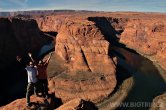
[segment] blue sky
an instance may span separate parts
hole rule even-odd
[[[102,11],[130,11],[149,12],[166,12],[166,0],[0,0],[0,11],[13,11],[32,10],[53,10],[66,9],[81,10],[85,10]]]

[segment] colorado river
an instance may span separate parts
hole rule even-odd
[[[128,71],[131,75],[130,77],[125,79],[126,81],[131,79],[134,81],[130,81],[124,85],[125,81],[122,83],[122,87],[123,86],[129,85],[129,87],[126,87],[127,91],[123,90],[124,92],[128,92],[126,96],[127,97],[124,97],[122,93],[118,94],[119,95],[115,101],[119,100],[119,96],[120,98],[126,98],[122,101],[122,99],[121,99],[122,103],[121,106],[123,106],[116,109],[121,110],[121,109],[130,110],[148,110],[150,106],[147,104],[150,104],[155,97],[162,94],[162,93],[166,92],[166,77],[162,77],[165,76],[166,72],[163,70],[158,66],[154,65],[154,63],[146,58],[136,53],[129,51],[129,50],[117,47],[114,47],[113,51],[112,53],[116,56],[118,57],[118,65],[120,65],[124,68],[128,70]],[[107,101],[109,100],[108,98],[104,106],[100,105],[99,104],[99,109],[104,110],[112,110],[111,104],[112,102]],[[124,75],[124,73],[118,73],[116,74]],[[130,83],[131,83],[133,84],[129,84]],[[127,90],[130,89],[132,90]]]
[[[144,105],[146,102],[147,104],[151,103],[154,98],[155,97],[161,94],[166,91],[166,77],[161,77],[166,74],[166,72],[159,67],[156,67],[153,62],[142,56],[130,50],[122,48],[116,47],[114,47],[112,53],[110,53],[114,55],[118,58],[117,77],[120,82],[121,87],[121,91],[115,91],[116,96],[115,94],[113,97],[111,96],[99,105],[99,109],[103,110],[107,110],[115,107],[111,107],[111,103],[113,103],[117,101],[120,102],[122,101],[125,105],[122,106],[124,107],[120,107],[117,109],[138,110],[147,110],[149,109],[149,105]],[[43,46],[39,53],[40,53],[39,57],[40,56],[54,48],[53,42],[45,46]],[[128,70],[126,71],[122,70],[124,69]],[[119,80],[125,80],[122,82]],[[133,104],[137,104],[135,105],[133,107]],[[140,105],[140,103],[144,104]],[[142,106],[140,107],[142,108],[138,107],[138,106]]]

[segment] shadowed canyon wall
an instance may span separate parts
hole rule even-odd
[[[1,75],[2,75],[1,79],[4,78],[4,72],[6,77],[13,72],[7,72],[6,74],[4,67],[11,66],[12,62],[15,62],[15,56],[19,54],[23,56],[27,54],[27,52],[31,51],[35,51],[41,48],[47,41],[43,36],[46,36],[41,32],[58,32],[57,36],[55,40],[55,53],[65,62],[63,66],[69,68],[61,74],[57,76],[53,77],[49,79],[49,86],[50,92],[54,93],[56,97],[61,98],[63,102],[76,98],[88,99],[96,103],[101,101],[110,95],[114,89],[116,85],[116,72],[117,58],[110,55],[111,47],[117,44],[122,43],[131,48],[147,56],[151,59],[157,61],[165,69],[166,51],[164,51],[166,47],[165,38],[165,26],[166,16],[161,14],[157,15],[153,14],[133,13],[106,13],[104,14],[96,14],[92,15],[88,14],[80,15],[58,15],[34,17],[35,20],[29,19],[7,18],[0,18],[0,37],[4,40],[0,40],[0,54],[1,56],[0,61],[1,61],[0,65],[2,69]],[[0,80],[8,85],[11,83],[16,81],[18,83],[15,79],[16,78],[12,78],[7,80]],[[9,86],[3,90],[2,94],[6,91],[10,91],[11,87]],[[20,73],[16,72],[18,74],[11,74],[14,76],[19,76]],[[23,76],[20,76],[25,78],[24,74]],[[11,92],[7,94],[13,94]],[[17,80],[20,81],[19,77]]]
[[[166,43],[165,38],[166,40],[166,33],[165,35],[166,29],[166,21],[165,23],[166,17],[164,16],[158,16],[158,17],[152,14],[154,16],[150,16],[150,14],[148,19],[148,15],[144,15],[144,16],[140,14],[139,16],[127,17],[120,16],[118,17],[89,17],[90,22],[91,21],[94,21],[101,31],[106,37],[106,39],[116,45],[117,42],[124,44],[128,47],[135,50],[154,61],[158,63],[162,68],[166,70],[166,50]]]
[[[41,18],[36,18],[39,25],[39,28],[43,31],[54,31],[58,32],[56,39],[55,51],[58,56],[66,62],[65,64],[68,68],[65,75],[73,77],[73,79],[67,79],[60,77],[54,77],[49,81],[50,85],[50,89],[57,97],[61,98],[63,102],[65,102],[78,97],[84,99],[88,99],[94,102],[98,102],[102,100],[108,96],[114,89],[116,85],[116,58],[109,56],[109,49],[111,45],[105,38],[100,29],[96,27],[94,23],[84,18],[72,18],[69,16],[62,17],[60,16],[48,16]]]
[[[1,89],[0,94],[0,101],[2,105],[3,101],[5,103],[12,99],[22,96],[24,96],[26,88],[27,78],[25,70],[23,68],[25,65],[24,66],[20,64],[16,61],[16,56],[18,55],[23,57],[27,55],[28,52],[33,52],[37,51],[41,48],[43,44],[47,43],[50,39],[45,36],[39,29],[37,24],[35,20],[30,19],[12,18],[0,18],[0,39],[1,37],[0,44],[0,84],[3,89]]]
[[[47,30],[51,29],[51,31],[56,31],[60,33],[57,37],[57,41],[56,50],[61,58],[67,61],[71,69],[75,68],[85,70],[92,70],[93,66],[89,65],[90,60],[94,58],[94,57],[89,60],[88,57],[90,57],[89,53],[95,51],[95,53],[99,52],[99,54],[103,54],[100,48],[96,49],[91,47],[97,47],[97,44],[93,44],[93,42],[89,45],[89,39],[92,37],[85,37],[90,35],[91,36],[95,35],[93,29],[98,30],[101,32],[96,31],[96,35],[102,37],[104,41],[110,43],[107,45],[108,55],[111,50],[111,46],[114,45],[125,44],[122,46],[126,46],[137,51],[150,59],[155,61],[164,69],[166,69],[166,62],[165,64],[166,58],[166,48],[165,37],[166,17],[164,14],[146,13],[148,14],[140,13],[114,13],[110,14],[101,14],[88,16],[88,15],[80,17],[79,15],[77,16],[49,16],[37,19],[37,21],[41,30]],[[58,84],[56,80],[52,82],[51,81],[51,85]],[[108,63],[102,63],[105,68],[107,67]],[[95,58],[103,60],[103,56],[98,58],[95,55]],[[99,38],[94,36],[92,40]],[[83,65],[79,66],[78,67],[78,62]],[[84,46],[87,52],[83,51]],[[83,60],[76,60],[78,59],[85,59]],[[75,50],[81,50],[80,52]],[[91,61],[95,63],[95,60]],[[66,96],[63,93],[62,96]],[[89,28],[93,27],[92,30]],[[77,55],[77,57],[75,56],[72,55]],[[97,68],[99,67],[101,66],[97,66]],[[57,91],[56,86],[55,89]]]
[[[53,23],[47,25],[47,21],[41,22],[38,20],[39,29],[35,20],[28,19],[22,18],[2,18],[2,25],[1,25],[4,30],[2,33],[2,37],[4,40],[4,42],[1,42],[2,54],[2,58],[8,57],[8,60],[2,59],[3,62],[7,62],[6,66],[2,63],[2,69],[5,73],[5,75],[1,73],[2,77],[12,74],[11,73],[10,71],[6,73],[5,70],[8,66],[11,68],[17,54],[22,56],[26,55],[30,51],[32,52],[37,50],[48,41],[44,38],[45,34],[42,33],[42,31],[47,32],[59,32],[55,40],[56,43],[55,48],[55,52],[59,57],[65,61],[64,67],[65,66],[69,67],[67,71],[65,71],[66,75],[73,75],[76,79],[79,74],[84,74],[84,72],[90,72],[85,75],[87,79],[78,78],[78,81],[68,79],[60,78],[52,78],[49,83],[50,83],[50,91],[60,98],[65,102],[71,99],[78,97],[85,99],[89,99],[95,102],[100,101],[109,95],[114,89],[116,85],[116,58],[111,57],[108,55],[110,46],[110,42],[106,41],[100,30],[95,26],[93,22],[89,22],[88,20],[84,19],[77,20],[73,19],[68,19],[52,20],[46,19]],[[15,86],[17,88],[24,88],[25,92],[25,87],[17,85],[20,80],[22,81],[26,79],[25,76],[26,72],[24,70],[24,74],[15,80],[14,76],[12,81],[18,83],[16,84],[9,85],[9,81],[4,81],[8,89],[11,89],[11,93],[8,93],[13,95],[16,93],[12,93],[12,87],[10,86]],[[12,75],[17,76],[22,72],[17,72]],[[70,91],[76,91],[77,95],[71,93]],[[75,85],[74,90],[70,85]],[[16,69],[17,67],[20,68],[19,66],[12,66]],[[5,89],[2,94],[6,91],[10,91]],[[94,83],[91,85],[87,84],[89,83]],[[91,94],[95,92],[93,91],[97,92],[93,95]],[[42,29],[41,25],[44,26]],[[7,39],[12,39],[10,41]],[[10,46],[9,44],[14,45]],[[18,91],[22,90],[18,89]],[[102,90],[101,86],[102,84]]]

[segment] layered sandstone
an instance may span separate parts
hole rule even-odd
[[[79,99],[74,99],[68,102],[56,109],[57,110],[98,110],[96,106],[95,108],[95,105],[92,103],[88,101],[83,100],[78,98]]]
[[[64,72],[65,76],[74,77],[75,79],[69,79],[63,78],[63,73],[59,78],[55,77],[50,80],[53,82],[53,86],[49,90],[54,93],[65,102],[75,98],[79,98],[88,99],[95,102],[99,102],[108,96],[114,89],[116,85],[116,59],[109,56],[109,52],[110,44],[105,38],[99,29],[95,25],[94,23],[83,18],[77,19],[78,18],[73,19],[70,16],[59,19],[63,16],[58,17],[50,16],[51,17],[37,18],[38,26],[39,24],[40,29],[39,29],[35,20],[24,18],[1,18],[2,22],[1,26],[3,31],[2,32],[2,37],[6,35],[10,37],[3,37],[7,42],[2,42],[1,53],[8,57],[12,60],[15,60],[15,56],[19,54],[19,55],[24,56],[27,52],[31,51],[35,51],[41,48],[42,45],[48,41],[43,38],[44,34],[40,31],[49,32],[58,32],[56,39],[55,52],[59,57],[65,61],[64,65],[69,69]],[[78,87],[72,89],[72,84]],[[80,76],[77,81],[74,80],[77,79],[77,76]],[[8,47],[9,42],[12,46]],[[9,41],[10,38],[15,40]],[[7,34],[7,30],[11,30],[8,32]],[[90,82],[93,85],[89,85]],[[65,95],[59,95],[63,93]]]
[[[74,99],[64,104],[57,108],[54,107],[57,105],[57,104],[53,98],[50,98],[46,100],[46,99],[39,97],[31,96],[31,106],[27,107],[26,106],[26,100],[25,98],[19,99],[16,100],[5,106],[1,107],[0,106],[0,110],[98,110],[97,108],[92,102],[83,100],[78,98],[76,99]]]
[[[36,18],[37,21],[40,29],[45,32],[53,32],[51,31],[58,32],[56,39],[56,41],[55,50],[58,55],[67,62],[71,71],[85,71],[109,73],[115,73],[114,69],[108,69],[111,67],[115,68],[114,67],[115,63],[116,65],[116,61],[114,62],[108,54],[109,53],[109,49],[111,44],[107,41],[105,37],[95,23],[92,22],[87,20],[88,19],[83,17],[81,18],[74,17],[76,18],[74,18],[68,15],[69,16],[48,16],[40,18]],[[103,64],[104,62],[104,65],[100,65],[101,63]],[[100,68],[97,67],[101,66],[100,67]]]
[[[0,33],[3,39],[0,43],[0,52],[1,56],[6,56],[9,58],[15,59],[14,57],[19,53],[22,55],[26,54],[29,51],[35,51],[41,47],[45,41],[41,37],[43,34],[39,31],[50,32],[57,32],[58,34],[56,38],[54,39],[56,43],[55,46],[55,53],[64,61],[63,66],[67,67],[68,69],[53,77],[49,79],[49,86],[50,92],[54,94],[56,97],[61,98],[63,102],[66,102],[76,98],[86,99],[92,101],[96,103],[101,101],[108,97],[112,92],[116,85],[116,59],[110,55],[110,51],[113,44],[121,42],[129,47],[134,49],[148,56],[152,59],[157,61],[164,68],[166,68],[165,60],[165,45],[165,29],[166,31],[165,24],[166,16],[163,14],[155,14],[133,13],[101,13],[99,14],[86,14],[78,15],[80,14],[72,15],[69,14],[65,15],[58,15],[34,17],[35,20],[27,19],[19,19],[11,18],[13,19],[1,18],[0,21],[0,28],[2,31]],[[7,60],[1,59],[4,63]],[[7,39],[13,39],[10,41]],[[56,65],[50,65],[53,67]],[[39,29],[37,26],[38,23]],[[53,70],[56,72],[56,69]],[[37,22],[36,24],[35,19]],[[9,45],[6,44],[13,44]]]
[[[83,18],[71,18],[69,15],[64,18],[60,19],[60,17],[52,16],[42,18],[38,18],[37,21],[41,30],[49,32],[54,31],[59,32],[55,40],[56,43],[55,48],[55,52],[59,57],[65,61],[64,66],[68,66],[68,70],[57,76],[50,79],[49,84],[50,91],[56,95],[54,96],[61,98],[64,103],[72,99],[76,98],[87,99],[92,101],[96,103],[102,100],[112,93],[116,85],[116,58],[110,57],[109,54],[109,49],[111,45],[105,38],[101,32],[97,26],[96,28],[95,23]]]
[[[154,19],[148,18],[150,19],[140,19],[130,20],[126,25],[124,31],[121,36],[120,41],[121,42],[125,44],[129,47],[139,52],[148,57],[152,60],[157,62],[162,68],[166,69],[166,48],[166,23],[165,21],[166,19]]]
[[[165,110],[166,106],[166,93],[163,94],[158,96],[153,99],[152,105],[150,109],[151,110]]]
[[[166,62],[165,64],[166,58],[166,41],[165,43],[166,36],[165,31],[166,33],[166,24],[165,19],[166,21],[166,16],[165,14],[145,13],[113,13],[111,14],[107,14],[106,13],[104,17],[97,16],[99,17],[89,17],[89,20],[95,22],[105,36],[106,38],[109,42],[113,42],[115,44],[121,43],[132,49],[133,49],[149,58],[150,60],[155,61],[163,68],[166,69]]]
[[[63,59],[67,62],[66,64],[69,68],[70,72],[84,71],[95,72],[101,72],[106,73],[115,69],[108,69],[113,63],[107,55],[108,55],[112,43],[115,44],[120,42],[137,51],[147,56],[151,59],[157,61],[165,69],[165,35],[164,33],[165,29],[165,21],[166,17],[164,14],[146,13],[99,13],[101,14],[83,15],[80,17],[79,13],[77,16],[71,15],[50,16],[35,18],[37,21],[41,30],[46,31],[54,31],[58,32],[56,40],[57,43],[55,47],[56,49],[56,53]],[[57,91],[57,85],[61,85],[63,87],[59,82],[56,77],[51,83],[53,85],[55,81],[55,89],[56,90],[52,89],[53,91]],[[66,83],[70,83],[70,80],[67,80]],[[65,79],[64,82],[61,78],[63,84],[65,84]],[[102,62],[103,66],[99,66]],[[92,64],[95,62],[95,65]],[[98,60],[101,59],[103,60]],[[72,97],[74,96],[69,96]]]
[[[54,100],[50,98],[49,100],[45,100],[44,98],[33,96],[31,96],[31,105],[30,107],[26,107],[26,100],[25,98],[19,99],[18,99],[14,101],[9,104],[2,107],[0,107],[0,110],[51,110],[49,109],[53,110],[55,105],[55,104]]]

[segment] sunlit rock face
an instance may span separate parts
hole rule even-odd
[[[158,96],[153,99],[153,102],[151,106],[150,110],[164,110],[166,107],[166,93],[163,94]]]
[[[102,100],[108,96],[114,89],[116,85],[116,58],[109,56],[110,43],[106,39],[97,26],[92,22],[82,18],[78,19],[67,18],[59,19],[62,17],[53,18],[55,17],[49,17],[44,20],[39,18],[38,17],[37,22],[35,20],[27,18],[0,18],[0,28],[1,30],[0,34],[3,40],[1,41],[0,46],[1,50],[0,51],[2,58],[2,62],[8,63],[5,65],[1,63],[3,71],[7,67],[12,67],[11,62],[16,62],[15,57],[18,55],[23,56],[30,52],[35,52],[41,48],[48,40],[43,37],[47,36],[42,32],[58,32],[58,36],[54,39],[55,41],[55,53],[64,61],[65,61],[64,65],[69,69],[64,72],[67,74],[79,79],[77,81],[73,80],[67,79],[68,81],[64,78],[57,78],[53,77],[49,82],[50,91],[60,98],[65,102],[78,97],[84,99],[88,99],[94,102],[98,102]],[[12,82],[16,82],[9,86],[7,82],[7,88],[2,92],[8,91],[8,89],[13,87],[18,88],[25,88],[26,74],[24,70],[24,74],[20,75],[16,81],[14,76]],[[17,71],[11,75],[16,76],[22,73]],[[79,95],[71,94],[68,90],[77,91],[75,92]],[[68,84],[78,86],[72,90],[72,89]],[[17,89],[16,94],[23,90],[21,89]],[[14,67],[15,69],[20,68],[19,66],[15,65]],[[5,75],[10,75],[11,73],[10,71]],[[24,84],[20,82],[20,81],[24,81]],[[90,86],[89,83],[94,83]],[[82,80],[82,76],[86,76],[83,78]],[[66,88],[63,90],[60,88]],[[54,82],[59,83],[55,84]],[[0,75],[4,76],[3,74]],[[86,81],[83,80],[86,79]]]
[[[114,89],[116,85],[116,62],[117,64],[116,58],[109,55],[109,52],[111,45],[105,38],[101,31],[94,22],[88,20],[88,18],[80,17],[72,17],[68,16],[64,17],[58,16],[46,16],[48,17],[36,18],[39,25],[39,28],[43,31],[52,32],[50,31],[55,31],[58,33],[55,40],[55,52],[60,58],[66,62],[64,65],[67,66],[68,69],[64,75],[74,78],[72,79],[70,78],[66,79],[61,75],[57,78],[55,77],[49,80],[49,86],[51,93],[55,93],[56,97],[60,97],[64,103],[72,99],[77,98],[88,99],[96,103],[102,100],[108,96]]]
[[[124,31],[121,36],[120,42],[124,43],[125,44],[131,48],[132,48],[142,53],[147,56],[151,59],[155,61],[160,64],[162,68],[166,69],[166,48],[166,27],[166,23],[164,17],[163,19],[157,18],[159,19],[148,18],[150,19],[142,19],[130,20],[125,27]]]
[[[165,33],[166,29],[165,26],[166,16],[161,14],[132,13],[118,13],[95,13],[69,14],[71,13],[65,14],[53,15],[32,17],[34,20],[27,18],[0,18],[0,35],[2,40],[0,40],[0,66],[2,69],[7,66],[11,67],[11,62],[15,60],[15,55],[26,55],[30,51],[35,51],[41,48],[47,40],[43,39],[43,32],[58,32],[56,38],[54,38],[55,44],[55,53],[63,62],[63,66],[68,68],[61,74],[53,77],[49,79],[49,92],[54,94],[56,97],[61,98],[63,102],[66,102],[76,98],[87,99],[92,101],[96,103],[101,101],[108,97],[112,92],[116,85],[116,68],[117,62],[116,58],[109,54],[114,42],[119,42],[150,57],[150,59],[157,61],[164,69],[165,67],[166,54],[165,47]],[[13,86],[6,82],[9,81],[0,80],[7,85],[3,86],[6,87],[2,93],[11,90],[11,92],[6,94],[12,94],[14,89],[10,89],[15,87],[19,88],[24,86],[19,86],[21,79],[21,77],[25,79],[26,76],[22,76],[17,72],[19,74],[12,74],[14,77],[19,76],[16,82],[16,78],[12,77],[10,81],[13,82]],[[1,79],[11,74],[9,71],[10,74],[2,75]],[[6,98],[4,96],[0,95],[0,97]]]

